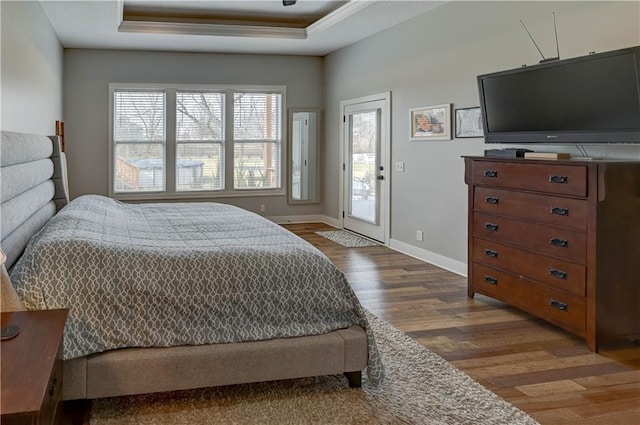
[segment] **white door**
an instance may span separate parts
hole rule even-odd
[[[389,191],[390,184],[389,180],[390,144],[389,138],[390,120],[390,93],[383,94],[345,101],[341,103],[343,115],[343,170],[342,187],[343,228],[350,230],[386,244],[388,243]]]

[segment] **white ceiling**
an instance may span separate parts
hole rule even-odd
[[[172,15],[177,16],[188,16],[205,19],[215,16],[231,19],[233,18],[278,21],[286,21],[303,24],[305,26],[346,4],[349,0],[301,0],[294,5],[284,7],[281,0],[236,0],[232,1],[224,0],[207,1],[199,0],[123,0],[125,13],[152,16]]]
[[[297,5],[284,7],[281,0],[187,1],[125,0],[124,5],[127,15],[148,15],[143,9],[154,6],[154,17],[145,16],[144,20],[167,21],[170,14],[190,17],[191,22],[186,25],[192,27],[198,35],[187,34],[192,28],[172,27],[164,22],[143,22],[146,33],[117,31],[123,20],[123,2],[118,0],[78,0],[72,1],[40,0],[44,11],[65,48],[82,48],[237,53],[313,55],[322,56],[440,6],[446,1],[416,0],[358,0],[342,1],[298,0]],[[297,27],[307,37],[302,39],[263,37],[258,37],[259,31],[250,36],[211,35],[209,30],[217,26],[208,23],[226,23],[235,25],[217,25],[227,29],[236,30],[240,14],[246,16],[252,25],[268,25]]]

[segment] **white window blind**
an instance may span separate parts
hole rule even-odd
[[[176,95],[176,191],[185,191],[219,190],[224,188],[224,117],[225,97],[224,93],[206,92],[178,91]]]
[[[114,192],[130,192],[163,191],[165,187],[165,145],[166,141],[165,102],[165,93],[161,91],[114,91],[113,134],[115,155],[114,168]]]
[[[152,199],[202,199],[210,197],[284,195],[281,179],[284,153],[282,141],[286,86],[240,86],[173,84],[141,84],[111,83],[110,145],[111,179],[109,190],[111,196],[125,200]]]
[[[282,110],[282,95],[278,93],[255,93],[235,92],[234,97],[234,189],[271,189],[280,187],[280,162]]]

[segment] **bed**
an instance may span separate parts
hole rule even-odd
[[[3,309],[38,309],[70,308],[64,336],[64,400],[94,398],[343,373],[354,387],[359,385],[361,372],[365,367],[372,383],[381,381],[383,374],[373,335],[370,331],[363,310],[343,274],[316,248],[269,220],[236,207],[214,203],[125,204],[102,196],[86,195],[68,202],[63,155],[58,138],[2,132],[1,182],[2,210],[2,248],[6,255],[12,284],[3,290]],[[13,306],[5,307],[8,298],[13,297]]]

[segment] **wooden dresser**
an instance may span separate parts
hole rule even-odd
[[[640,162],[508,159],[480,157],[465,157],[465,180],[469,187],[468,246],[468,296],[478,293],[492,297],[542,318],[584,339],[591,350],[596,351],[603,346],[636,343],[640,340]]]

